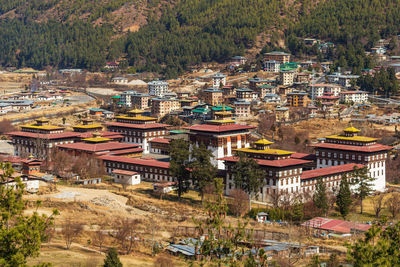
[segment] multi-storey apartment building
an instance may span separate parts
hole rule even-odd
[[[168,83],[164,81],[160,81],[156,80],[148,83],[148,91],[149,95],[153,96],[162,97],[167,93],[169,92],[169,87]]]
[[[264,62],[270,61],[274,61],[272,60],[279,62],[280,64],[285,63],[289,63],[290,61],[290,54],[284,52],[278,51],[273,51],[264,54]]]

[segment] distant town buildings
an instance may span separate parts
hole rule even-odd
[[[295,72],[291,70],[280,70],[279,72],[279,76],[280,84],[285,86],[289,86],[293,85],[295,76]]]
[[[167,82],[163,81],[153,81],[148,83],[148,92],[150,96],[153,96],[162,97],[167,93],[169,92],[169,86]]]
[[[272,51],[274,52],[269,52],[264,54],[264,62],[271,61],[276,61],[280,63],[280,64],[285,63],[289,63],[290,61],[290,54],[284,52],[278,51]]]
[[[212,76],[212,87],[215,88],[219,88],[222,86],[220,85],[225,86],[226,84],[226,75],[225,75],[221,73],[218,73]]]

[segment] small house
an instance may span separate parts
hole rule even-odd
[[[113,172],[114,182],[117,183],[128,185],[133,185],[140,184],[141,180],[140,174],[136,172],[132,171],[123,170],[117,169],[116,168]]]

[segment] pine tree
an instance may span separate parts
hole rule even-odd
[[[345,220],[350,210],[350,206],[352,202],[351,195],[350,187],[346,176],[344,174],[341,181],[339,190],[336,201],[336,205],[338,206],[340,214],[341,214]]]
[[[3,183],[9,180],[14,172],[10,163],[0,163],[0,168],[2,172],[0,176],[1,183],[0,188],[0,225],[1,229],[0,234],[0,266],[26,266],[26,258],[39,256],[40,243],[48,237],[45,234],[46,229],[54,222],[54,215],[58,214],[58,210],[54,210],[51,216],[40,215],[35,211],[31,216],[24,213],[26,207],[26,203],[23,199],[24,187],[19,177],[15,179],[16,183],[15,187]],[[38,209],[41,203],[36,203]]]
[[[373,192],[373,182],[376,178],[371,177],[369,173],[369,171],[367,167],[359,168],[355,167],[353,173],[353,183],[351,184],[355,185],[355,192],[358,197],[360,200],[360,213],[363,214],[363,200]]]
[[[241,189],[246,192],[249,196],[249,210],[251,210],[251,196],[257,197],[260,190],[265,184],[265,177],[266,175],[264,170],[260,169],[255,159],[249,158],[243,153],[238,153],[239,160],[233,167],[233,173],[232,171],[235,187]]]
[[[316,186],[316,190],[313,196],[313,201],[315,206],[326,216],[329,206],[327,194],[326,190],[326,186],[322,179],[323,178],[319,178]]]
[[[183,193],[187,192],[189,185],[189,179],[188,162],[190,153],[189,150],[189,143],[182,139],[176,139],[171,141],[170,146],[170,158],[171,156],[170,165],[170,169],[172,176],[176,178],[177,182],[177,192],[179,200],[180,200]]]
[[[118,256],[118,253],[116,249],[114,248],[112,248],[108,250],[106,258],[105,258],[103,267],[121,267],[123,266]]]
[[[199,190],[201,197],[203,203],[204,191],[205,187],[211,183],[215,177],[217,171],[215,167],[211,164],[211,159],[213,156],[210,150],[208,150],[204,144],[200,144],[199,148],[195,146],[192,153],[192,161],[189,165],[191,172],[191,176],[196,188]]]

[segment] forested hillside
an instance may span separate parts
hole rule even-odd
[[[222,61],[234,55],[243,54],[246,49],[253,46],[256,37],[260,32],[267,31],[271,32],[282,27],[294,19],[293,17],[297,12],[285,5],[286,1],[276,0],[238,0],[234,1],[228,0],[183,0],[173,9],[167,10],[159,21],[154,22],[142,28],[139,32],[130,34],[127,38],[126,50],[131,64],[142,66],[147,70],[162,71],[161,66],[165,66],[166,76],[175,76],[189,65],[201,62],[216,61]]]
[[[338,47],[332,58],[336,60],[336,65],[345,68],[349,67],[353,68],[353,72],[359,72],[363,68],[367,68],[371,67],[371,61],[365,57],[364,51],[372,48],[377,41],[382,38],[387,38],[400,33],[400,0],[355,0],[339,1],[329,0],[323,2],[311,12],[309,16],[303,16],[299,18],[299,22],[288,32],[288,40],[292,42],[292,52],[296,54],[302,49],[302,45],[293,45],[293,37],[313,37],[334,42]]]
[[[337,49],[329,54],[335,62],[336,66],[349,67],[355,72],[372,65],[370,59],[365,56],[364,50],[370,48],[378,39],[400,33],[400,0],[345,0],[341,1],[329,0],[322,1],[302,0],[287,1],[277,0],[118,0],[34,0],[30,1],[12,0],[0,0],[0,64],[6,66],[42,68],[48,66],[86,68],[94,70],[103,66],[106,61],[126,57],[134,69],[162,72],[168,77],[176,76],[189,66],[202,62],[223,61],[234,55],[244,54],[246,50],[254,46],[260,33],[266,36],[270,47],[277,44],[276,39],[284,39],[291,52],[297,55],[314,52],[305,48],[299,37],[315,37],[319,39],[332,41],[337,45]],[[140,27],[137,32],[125,32],[129,30],[136,30]]]

